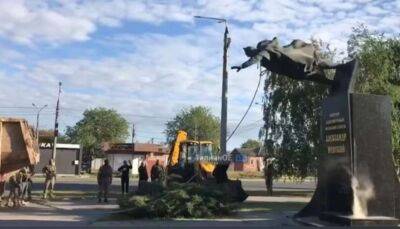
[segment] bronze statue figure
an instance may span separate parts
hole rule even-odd
[[[336,69],[340,64],[331,64],[324,60],[320,59],[315,47],[311,44],[298,39],[294,40],[288,45],[280,46],[277,38],[275,37],[271,40],[264,40],[259,42],[256,47],[245,47],[244,52],[250,59],[239,66],[233,66],[232,69],[236,69],[239,71],[244,68],[248,67],[253,64],[260,62],[262,66],[272,72],[290,77],[297,80],[308,80],[320,83],[332,85],[335,80],[327,78],[323,70],[326,69]]]

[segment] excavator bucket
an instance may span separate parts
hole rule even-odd
[[[214,172],[213,170],[213,175],[215,178],[216,183],[220,185],[226,194],[230,198],[235,201],[238,202],[242,202],[246,200],[248,196],[248,195],[243,188],[240,180],[231,180],[228,178],[227,171],[229,167],[230,163],[231,162],[224,161],[223,162],[219,162],[215,167]]]

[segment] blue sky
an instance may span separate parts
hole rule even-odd
[[[363,23],[371,29],[391,35],[400,34],[400,1],[380,1],[358,0],[349,1],[295,0],[266,1],[250,0],[146,1],[127,1],[123,0],[105,1],[98,0],[90,1],[73,0],[47,1],[0,0],[0,116],[16,116],[23,117],[33,124],[35,119],[35,112],[30,103],[48,104],[49,108],[43,111],[41,122],[43,128],[53,128],[58,80],[63,82],[60,123],[61,130],[79,120],[84,109],[100,106],[117,109],[128,121],[136,123],[137,141],[148,141],[153,137],[157,143],[166,139],[163,133],[165,122],[186,105],[208,105],[216,116],[220,114],[221,69],[223,24],[192,19],[194,15],[221,17],[228,19],[232,41],[229,53],[229,66],[246,60],[241,47],[255,44],[260,40],[277,36],[283,44],[296,38],[308,40],[312,37],[328,42],[345,56],[346,42],[353,26]],[[228,130],[232,129],[245,111],[257,84],[257,68],[253,67],[239,73],[229,70],[229,89]],[[246,119],[228,145],[230,149],[238,146],[248,138],[257,138],[258,130],[263,125],[261,107],[254,105]],[[255,100],[261,103],[262,89]]]

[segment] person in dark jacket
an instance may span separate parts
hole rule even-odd
[[[158,182],[162,181],[163,172],[163,168],[162,167],[159,163],[159,160],[157,160],[155,164],[155,166],[154,164],[151,170],[151,181],[154,182]]]
[[[118,168],[118,170],[121,174],[121,182],[122,194],[128,193],[129,189],[129,172],[131,168],[132,170],[132,166],[130,162],[129,163],[125,160],[124,162],[123,160],[123,164],[122,166]]]
[[[139,177],[138,185],[138,189],[140,190],[143,184],[147,182],[149,177],[148,176],[147,168],[145,163],[146,162],[142,161],[138,169]]]
[[[145,181],[145,183],[148,179],[148,176],[146,164],[142,161],[138,169],[139,177],[139,182],[141,181]]]

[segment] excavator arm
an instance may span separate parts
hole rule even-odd
[[[179,160],[180,152],[180,146],[183,141],[187,140],[187,134],[185,131],[179,130],[175,140],[171,149],[170,154],[168,160],[168,166],[171,167],[177,165]]]

